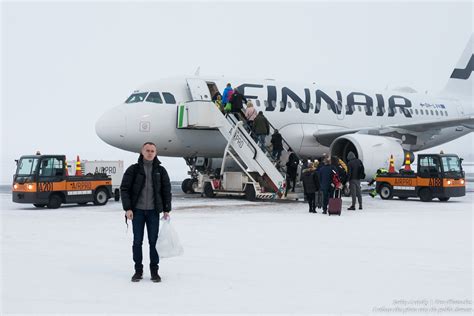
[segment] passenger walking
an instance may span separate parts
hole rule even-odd
[[[225,105],[229,102],[230,98],[230,97],[229,93],[233,91],[233,89],[230,83],[227,83],[226,87],[223,92],[222,97],[222,103]]]
[[[223,113],[224,113],[224,106],[222,102],[222,98],[220,94],[219,94],[214,102],[218,109]]]
[[[298,167],[299,163],[299,159],[296,154],[295,154],[291,148],[289,148],[288,152],[290,153],[286,165],[287,168],[286,173],[286,195],[290,189],[290,186],[292,192],[295,192],[296,180]],[[293,186],[290,185],[293,183]]]
[[[337,172],[338,176],[340,180],[343,185],[347,182],[347,172],[346,170],[341,163],[342,160],[340,159],[336,156],[331,156],[331,163],[335,168]]]
[[[266,150],[266,136],[269,135],[269,131],[270,129],[268,120],[264,116],[262,111],[259,111],[259,112],[255,119],[253,124],[254,126],[254,133],[255,133],[257,137],[257,141],[260,147],[265,154]]]
[[[355,154],[351,151],[348,155],[348,177],[351,195],[352,199],[352,203],[348,210],[355,210],[356,196],[359,204],[359,210],[362,210],[362,198],[361,191],[360,180],[365,178],[364,166],[361,160],[355,157]]]
[[[302,173],[302,178],[305,197],[309,205],[309,213],[316,213],[316,192],[320,190],[320,183],[318,174],[315,169],[313,163],[310,162],[307,169],[304,169]]]
[[[322,206],[323,210],[323,214],[327,214],[327,210],[329,201],[329,198],[332,194],[334,190],[333,183],[333,176],[338,173],[335,168],[330,163],[330,159],[327,155],[322,162],[322,166],[320,166],[319,171],[320,186],[323,196],[323,201]]]
[[[230,102],[232,106],[232,110],[230,111],[234,113],[234,114],[238,120],[242,120],[243,110],[243,102],[247,103],[247,99],[236,89],[234,89],[234,91],[230,98]]]
[[[247,122],[250,128],[250,131],[254,130],[253,129],[253,123],[257,115],[257,112],[251,101],[250,100],[247,102],[247,106],[245,112],[245,116],[247,120]]]
[[[272,158],[278,161],[280,160],[282,149],[283,151],[282,136],[277,129],[275,129],[271,139],[272,149]]]
[[[142,147],[140,156],[137,163],[130,166],[126,171],[123,177],[120,188],[123,209],[126,211],[126,218],[132,221],[133,233],[133,244],[132,248],[135,272],[130,281],[137,282],[143,277],[143,263],[142,246],[144,235],[144,228],[147,227],[147,233],[149,245],[149,252],[151,280],[154,282],[160,282],[161,278],[158,273],[159,265],[159,255],[156,249],[159,228],[160,214],[163,211],[163,218],[167,219],[171,210],[171,186],[169,177],[167,171],[161,164],[157,157],[157,149],[155,144],[147,141]]]

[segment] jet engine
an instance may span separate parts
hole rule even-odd
[[[380,168],[389,168],[389,162],[391,154],[394,158],[395,170],[399,170],[404,163],[404,150],[401,145],[400,140],[389,137],[361,134],[348,134],[339,137],[333,141],[330,147],[330,151],[331,155],[335,155],[342,159],[347,163],[347,156],[351,151],[357,157],[363,161],[365,169],[366,179],[369,180],[376,174],[376,170]]]

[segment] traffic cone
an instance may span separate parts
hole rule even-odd
[[[77,176],[81,176],[83,175],[81,165],[80,159],[78,154],[77,156],[76,165],[76,171],[75,175]]]
[[[64,160],[65,164],[65,176],[69,176],[68,170],[68,166],[66,156],[65,158],[65,162]]]
[[[412,171],[411,166],[410,156],[407,152],[405,159],[405,163],[404,170],[410,172]]]
[[[394,165],[394,159],[392,154],[390,157],[389,163],[390,163],[389,167],[389,171],[387,172],[392,173],[396,173]]]

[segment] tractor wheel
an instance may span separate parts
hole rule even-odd
[[[429,202],[431,201],[433,197],[432,196],[431,190],[427,188],[422,188],[418,193],[419,196],[421,201],[425,202]]]
[[[62,199],[61,198],[58,194],[54,194],[50,196],[49,201],[47,205],[48,208],[52,209],[56,209],[60,207],[62,203]]]
[[[381,198],[385,200],[394,198],[393,197],[393,191],[391,185],[385,183],[381,185],[380,190],[380,194]]]
[[[96,190],[94,194],[94,202],[93,200],[94,205],[103,205],[107,204],[108,200],[108,196],[107,191],[105,188],[100,188]]]

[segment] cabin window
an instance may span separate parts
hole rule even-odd
[[[268,105],[268,101],[266,100],[264,100],[264,105],[267,109]]]
[[[165,103],[170,104],[176,104],[176,102],[175,98],[172,94],[167,92],[163,92],[163,97],[165,101]]]
[[[446,110],[445,112],[445,116],[448,116],[448,112]]]
[[[284,107],[284,105],[283,101],[280,101],[280,109],[283,109]]]
[[[39,171],[40,176],[48,177],[63,176],[64,174],[65,166],[63,165],[63,161],[57,158],[55,158],[51,157],[51,158],[42,159],[40,167],[40,173]]]
[[[433,110],[430,110],[431,115],[435,115],[434,114]]]
[[[295,107],[297,110],[300,106],[298,102],[295,102]]]
[[[127,103],[133,103],[142,102],[144,101],[146,96],[149,93],[147,92],[144,92],[140,93],[135,93],[129,96],[129,98],[124,102]]]
[[[292,107],[292,106],[291,102],[287,102],[287,105],[290,110]]]
[[[260,101],[258,99],[254,102],[256,102],[256,106],[258,107],[262,106],[260,104]]]
[[[311,102],[310,105],[310,109],[314,109],[314,106]]]
[[[415,109],[415,114],[418,115],[418,109]]]
[[[440,115],[438,114],[438,110],[435,110],[435,111],[436,116]]]
[[[316,105],[315,106],[318,111],[320,111],[321,107],[321,103],[316,103]]]
[[[413,114],[413,109],[409,109],[410,113]]]
[[[444,112],[442,111],[440,111],[440,115],[443,116],[444,116]]]
[[[162,99],[159,93],[160,92],[151,92],[146,99],[147,102],[158,103],[160,104],[163,103]]]
[[[362,110],[361,106],[358,106],[358,111],[361,112],[362,112]]]

